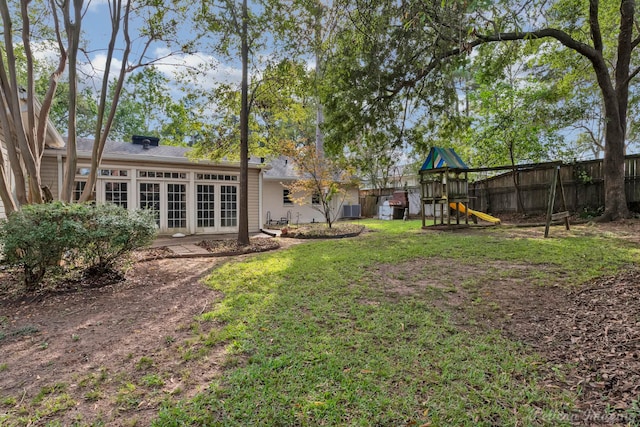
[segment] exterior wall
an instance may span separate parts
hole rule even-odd
[[[133,209],[150,206],[158,210],[158,221],[161,234],[173,234],[178,232],[186,234],[218,234],[237,233],[239,216],[239,168],[231,165],[217,165],[197,163],[162,161],[150,161],[138,158],[129,160],[119,159],[111,159],[107,157],[102,162],[96,183],[95,200],[99,203],[111,202]],[[61,190],[60,185],[64,158],[59,160],[54,154],[43,157],[42,172],[43,184],[49,186],[55,198],[59,198]],[[249,232],[258,232],[260,228],[259,222],[259,169],[250,168],[248,186]],[[78,159],[76,183],[85,181],[89,166],[88,159]],[[208,216],[199,218],[198,207],[206,204],[212,208],[208,210],[203,208],[199,212],[206,211]],[[223,208],[234,205],[235,209],[231,208],[222,213]]]
[[[270,217],[272,221],[277,221],[283,219],[288,219],[292,224],[301,223],[324,222],[324,215],[321,211],[314,208],[311,204],[311,198],[305,205],[291,204],[285,204],[283,196],[284,187],[281,182],[286,181],[264,180],[263,185],[263,211],[262,220],[265,227],[268,228],[267,222]],[[358,190],[356,187],[347,189],[347,194],[342,205],[351,205],[358,204]],[[334,201],[334,209],[339,209],[337,219],[342,218],[342,207],[338,205],[339,201]],[[319,210],[322,207],[318,206]]]
[[[59,197],[60,189],[59,184],[58,162],[56,157],[43,157],[41,164],[41,179],[42,185],[48,187],[55,198]]]
[[[248,225],[250,232],[257,232],[262,228],[260,222],[260,200],[259,187],[260,171],[256,169],[249,169],[248,192],[248,210],[249,214],[248,219],[249,224]]]

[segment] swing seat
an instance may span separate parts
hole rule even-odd
[[[570,217],[570,213],[567,211],[561,211],[563,212],[558,212],[551,215],[551,220],[554,221],[560,220],[563,219],[568,218]]]

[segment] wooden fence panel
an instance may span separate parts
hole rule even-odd
[[[603,160],[590,160],[561,166],[560,174],[563,184],[567,209],[573,212],[581,212],[586,209],[595,210],[604,204]],[[479,180],[469,184],[470,204],[472,208],[480,211],[492,213],[508,213],[517,211],[517,202],[513,178],[513,173],[509,171],[497,176]],[[538,168],[518,172],[520,184],[522,202],[527,213],[545,213],[548,200],[548,193],[553,177],[554,169],[541,164]],[[625,191],[628,203],[633,207],[640,206],[640,155],[634,155],[625,157]],[[559,191],[553,204],[560,209],[561,203],[561,196]]]
[[[578,213],[587,210],[594,211],[604,205],[603,160],[591,160],[561,165],[560,176],[563,184],[567,208],[571,213]],[[508,171],[499,175],[483,178],[483,173],[473,173],[478,179],[468,184],[469,204],[472,209],[495,214],[516,212],[517,202],[512,172]],[[546,213],[550,187],[553,177],[555,167],[553,163],[546,163],[534,168],[518,172],[522,200],[526,213]],[[625,191],[629,205],[636,210],[640,208],[640,154],[625,157]],[[379,196],[391,196],[397,188],[378,190],[360,190],[360,201],[363,216],[377,216],[377,206],[380,201]],[[561,209],[561,195],[558,190],[554,204],[556,212]]]

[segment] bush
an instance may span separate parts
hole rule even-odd
[[[0,236],[4,261],[9,264],[18,266],[23,269],[25,285],[28,291],[33,291],[43,278],[47,271],[54,267],[59,265],[63,255],[67,249],[81,246],[84,241],[82,221],[87,212],[87,207],[79,204],[71,205],[55,202],[56,203],[24,206],[21,210],[10,215],[8,219],[0,223]]]
[[[85,225],[86,245],[79,249],[82,256],[89,267],[98,273],[103,273],[112,268],[114,263],[124,255],[135,249],[149,245],[156,236],[157,230],[155,220],[152,212],[148,210],[129,211],[114,205],[108,204],[91,207],[92,215]]]
[[[24,281],[27,291],[33,291],[48,272],[60,267],[63,256],[68,268],[81,266],[102,273],[111,268],[116,260],[134,249],[147,245],[154,239],[156,233],[155,222],[151,214],[147,212],[137,211],[131,212],[113,205],[71,204],[54,202],[49,204],[29,205],[10,215],[8,219],[0,223],[0,240],[4,262],[22,268],[24,273]]]

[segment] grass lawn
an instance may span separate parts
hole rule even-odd
[[[418,221],[369,221],[359,222],[372,231],[357,238],[314,242],[225,264],[213,271],[206,282],[225,296],[213,311],[203,313],[199,322],[215,322],[219,327],[200,338],[207,348],[224,345],[228,353],[223,376],[206,391],[192,399],[164,406],[154,426],[204,425],[245,426],[337,425],[380,426],[571,425],[560,415],[571,413],[574,394],[545,386],[539,380],[539,366],[545,362],[523,346],[487,329],[458,326],[452,314],[439,303],[445,290],[425,286],[410,293],[391,292],[388,275],[378,273],[390,269],[395,279],[407,283],[442,271],[443,262],[452,268],[479,273],[456,278],[470,291],[481,282],[512,272],[489,269],[485,266],[517,264],[539,266],[529,279],[541,286],[556,284],[572,286],[640,261],[637,245],[599,235],[571,235],[547,239],[520,237],[504,227],[469,233],[423,232]],[[399,265],[407,266],[402,272],[394,268]],[[445,284],[451,277],[441,277]]]

